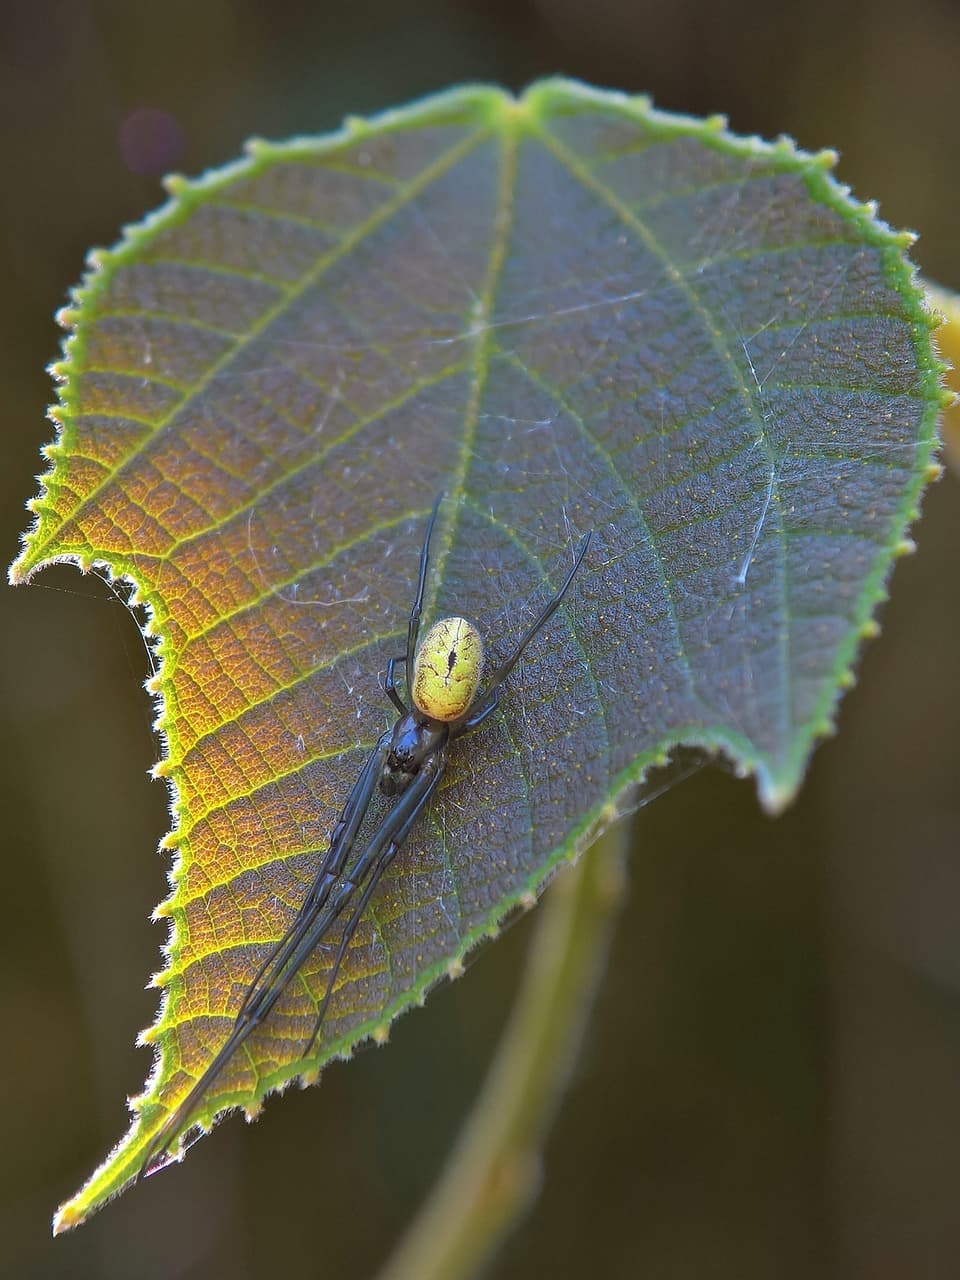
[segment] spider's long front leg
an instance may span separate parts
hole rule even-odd
[[[382,827],[375,835],[363,858],[369,865],[369,876],[357,904],[346,925],[328,978],[324,996],[319,1007],[312,1034],[303,1052],[303,1057],[309,1054],[322,1026],[338,973],[352,937],[380,879],[403,844],[414,822],[427,803],[441,778],[445,763],[445,754],[429,758],[406,794],[414,792],[408,812],[405,808],[399,826],[391,834]],[[363,875],[359,863],[352,876],[354,885],[362,883]],[[349,882],[345,881],[341,887],[345,889]],[[350,895],[344,895],[344,905]]]
[[[207,1090],[235,1052],[266,1015],[257,1015],[251,1008],[266,992],[275,991],[274,1001],[290,979],[283,976],[289,954],[325,904],[330,891],[352,850],[360,827],[380,778],[393,731],[386,731],[370,754],[331,833],[330,844],[305,901],[292,924],[258,969],[239,1008],[228,1038],[184,1100],[165,1121],[149,1147],[138,1178],[151,1171],[157,1157],[177,1134]]]
[[[293,922],[259,967],[238,1010],[237,1017],[243,1014],[257,995],[268,969],[272,972],[266,979],[267,986],[272,976],[280,972],[285,963],[282,953],[292,948],[305,921],[322,907],[336,878],[340,875],[353,847],[358,832],[377,787],[389,749],[392,731],[388,730],[382,736],[368,758],[331,833],[329,846],[304,901]]]
[[[442,775],[445,754],[441,752],[429,758],[371,839],[348,878],[342,881],[329,902],[329,889],[323,902],[308,915],[299,917],[281,944],[283,956],[278,955],[266,979],[248,994],[226,1041],[185,1099],[167,1119],[151,1143],[138,1178],[158,1167],[157,1158],[178,1135],[210,1086],[234,1054],[266,1019],[283,993],[352,897],[381,859],[385,849],[390,850],[388,861],[396,851]],[[356,922],[351,921],[341,947],[344,955]],[[330,977],[322,1008],[325,1012],[336,971]],[[309,1044],[312,1044],[319,1030],[319,1019]],[[338,951],[337,970],[343,957]],[[371,878],[374,888],[378,876]]]
[[[384,850],[394,842],[399,846],[442,775],[445,753],[439,752],[427,759],[373,835],[347,876],[340,880],[325,906],[301,929],[295,946],[286,952],[284,975],[278,975],[276,988],[271,990],[265,986],[250,1004],[247,1011],[249,1017],[260,1023],[268,1015],[285,987],[307,960],[379,861]]]

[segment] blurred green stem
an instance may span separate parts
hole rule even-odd
[[[572,1066],[607,949],[606,944],[624,886],[624,860],[630,823],[616,821],[576,864],[558,874],[547,895],[519,995],[481,1093],[436,1186],[380,1276],[380,1280],[456,1280],[474,1275],[536,1196],[540,1183],[540,1148]]]

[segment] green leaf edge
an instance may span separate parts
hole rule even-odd
[[[630,798],[650,768],[666,762],[673,747],[690,744],[730,755],[742,776],[755,775],[762,805],[773,814],[785,808],[797,791],[815,741],[834,732],[836,707],[843,689],[854,683],[853,665],[860,640],[878,634],[872,613],[887,597],[886,585],[895,558],[915,549],[904,533],[917,516],[922,489],[941,472],[934,460],[937,414],[953,398],[941,388],[946,365],[935,355],[931,335],[941,319],[925,305],[925,296],[905,252],[916,238],[910,232],[896,232],[878,217],[875,203],[857,203],[831,173],[837,159],[835,152],[805,153],[787,136],[772,142],[728,134],[725,117],[698,118],[656,110],[648,97],[597,89],[567,78],[554,78],[534,83],[518,99],[496,86],[466,85],[366,119],[348,118],[340,130],[321,137],[297,137],[281,144],[250,140],[245,158],[191,180],[175,175],[165,180],[170,200],[139,223],[124,227],[120,242],[112,249],[90,251],[87,272],[57,319],[68,332],[62,347],[63,358],[49,367],[59,385],[58,403],[49,410],[58,436],[41,451],[52,467],[38,478],[41,492],[27,504],[35,519],[8,574],[11,584],[27,581],[41,568],[54,562],[74,562],[83,572],[101,566],[112,579],[133,582],[132,603],[145,605],[149,617],[143,633],[154,645],[159,674],[147,686],[158,697],[156,728],[163,740],[164,758],[153,774],[170,778],[173,824],[179,813],[175,776],[179,751],[164,678],[164,614],[161,601],[144,592],[125,556],[99,556],[94,549],[57,549],[50,524],[61,523],[51,500],[61,482],[58,473],[70,448],[74,404],[70,379],[73,364],[82,364],[85,348],[84,307],[95,303],[118,267],[132,260],[154,233],[184,221],[207,194],[243,176],[252,176],[277,160],[328,155],[366,136],[419,125],[462,124],[532,130],[545,118],[595,105],[643,122],[663,138],[690,136],[731,155],[760,155],[803,177],[811,198],[855,225],[864,242],[880,249],[886,282],[902,297],[911,327],[924,402],[915,470],[892,521],[889,540],[880,548],[860,594],[854,624],[838,654],[831,683],[807,724],[798,728],[779,773],[774,773],[748,742],[730,731],[679,730],[640,755],[613,783],[608,798],[594,807],[522,889],[500,903],[486,923],[465,937],[455,957],[425,968],[416,984],[378,1017],[356,1028],[309,1061],[290,1064],[259,1080],[252,1107],[246,1094],[236,1094],[197,1114],[197,1122],[209,1129],[217,1115],[241,1105],[252,1119],[266,1095],[298,1079],[311,1084],[327,1060],[349,1057],[355,1045],[370,1037],[383,1041],[395,1016],[424,1000],[428,990],[444,976],[458,977],[464,957],[479,941],[498,934],[500,921],[518,906],[529,907],[558,864],[576,858],[610,823],[630,809]],[[167,1109],[149,1099],[163,1077],[163,1053],[159,1050],[142,1094],[129,1103],[138,1120],[78,1193],[63,1205],[53,1222],[55,1234],[78,1224],[123,1188],[136,1170],[144,1139]],[[156,1023],[137,1042],[147,1045],[163,1024],[167,1001],[164,994]],[[175,922],[163,950],[168,961],[177,944]],[[160,847],[175,847],[175,825]],[[179,866],[170,871],[174,887]]]

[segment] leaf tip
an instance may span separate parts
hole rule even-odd
[[[79,1223],[80,1219],[72,1208],[72,1202],[68,1202],[57,1211],[52,1221],[52,1232],[53,1238],[73,1228]]]
[[[518,901],[520,908],[525,912],[530,910],[537,905],[537,894],[532,890],[527,890],[521,894]]]
[[[463,976],[465,969],[462,959],[458,957],[450,961],[447,966],[446,971],[448,979],[453,981]]]
[[[906,556],[914,554],[917,550],[917,546],[914,540],[908,537],[899,540],[894,547],[893,553],[896,558],[902,558]]]
[[[869,618],[864,623],[860,629],[860,635],[862,639],[867,640],[875,638],[879,636],[881,628],[878,622],[873,618]]]
[[[944,475],[944,469],[943,465],[935,461],[927,463],[924,473],[925,482],[928,484],[937,482]]]
[[[839,161],[839,154],[834,148],[824,148],[812,155],[812,161],[814,165],[825,171],[830,171],[834,169]]]
[[[378,1046],[382,1046],[388,1043],[390,1036],[390,1029],[389,1024],[380,1024],[372,1031],[372,1037],[374,1041]]]

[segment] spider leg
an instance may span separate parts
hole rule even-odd
[[[402,655],[398,657],[391,657],[388,661],[385,683],[385,691],[394,705],[401,714],[407,714],[409,709],[403,701],[396,688],[395,668],[398,662],[406,662],[406,656]]]
[[[328,886],[322,900],[298,917],[278,948],[268,972],[247,995],[226,1041],[184,1100],[165,1121],[151,1143],[136,1180],[165,1167],[168,1159],[158,1159],[182,1129],[210,1086],[233,1055],[265,1020],[300,969],[341,913],[352,895],[364,881],[387,846],[394,842],[399,845],[442,775],[444,755],[439,753],[427,760],[393,810],[385,819],[364,850],[350,876],[341,882],[331,900]]]
[[[149,1145],[142,1164],[136,1175],[137,1182],[165,1167],[172,1159],[167,1150],[199,1103],[209,1087],[236,1051],[252,1032],[257,1024],[251,1019],[239,1014],[227,1039],[183,1101],[165,1120]]]
[[[356,892],[364,883],[386,847],[394,841],[401,842],[442,775],[445,758],[441,752],[427,760],[394,807],[374,833],[350,873],[341,880],[326,902],[301,929],[295,943],[285,950],[283,974],[277,973],[275,986],[263,988],[250,1003],[246,1015],[259,1023],[268,1015],[282,992],[307,960]]]
[[[421,551],[417,592],[409,618],[406,657],[406,669],[408,680],[412,671],[422,609],[422,605],[429,560],[429,547],[440,504],[444,496],[442,492],[436,498],[428,521]]]
[[[410,710],[397,691],[397,663],[402,662],[407,673],[407,686],[410,686],[410,674],[413,668],[413,659],[420,630],[420,615],[424,606],[424,590],[426,583],[426,572],[430,559],[430,540],[433,536],[436,515],[443,500],[443,493],[437,493],[426,527],[424,543],[420,549],[420,571],[417,577],[417,592],[407,625],[407,652],[390,659],[387,665],[387,678],[384,682],[384,692],[403,717]]]
[[[304,921],[324,905],[332,885],[341,872],[355,842],[358,831],[377,787],[389,747],[391,731],[386,731],[368,758],[331,833],[329,845],[311,886],[293,922],[265,959],[253,977],[236,1016],[245,1012],[257,994],[268,968],[273,976],[281,971],[285,962],[282,954],[293,947]]]
[[[331,833],[330,844],[305,900],[292,924],[258,969],[239,1008],[228,1038],[185,1099],[165,1121],[148,1149],[138,1180],[166,1163],[155,1164],[156,1158],[180,1129],[220,1071],[265,1015],[258,1018],[251,1008],[265,992],[275,988],[284,971],[288,957],[323,906],[355,843],[357,834],[377,786],[389,746],[391,731],[387,731],[370,754]],[[284,989],[287,979],[283,979],[276,995]]]
[[[428,521],[422,546],[419,566],[417,591],[408,622],[406,654],[389,658],[385,681],[385,692],[393,704],[402,715],[410,711],[397,690],[395,670],[398,663],[404,662],[408,685],[412,670],[422,610],[422,604],[429,559],[429,547],[440,504],[444,496],[442,492],[436,498]]]
[[[479,707],[472,711],[462,723],[453,731],[451,736],[458,736],[475,728],[483,722],[498,706],[502,684],[497,683],[485,694]]]
[[[520,659],[526,647],[559,607],[579,568],[589,547],[593,532],[588,532],[580,541],[572,566],[560,587],[547,603],[520,639],[510,657],[493,670],[490,684],[465,719],[451,730],[452,736],[457,736],[479,725],[497,707],[501,687]]]
[[[399,826],[389,838],[381,828],[363,857],[374,859],[367,880],[357,904],[346,925],[330,972],[311,1036],[303,1052],[303,1058],[310,1054],[322,1026],[338,974],[353,935],[382,876],[403,844],[413,824],[432,794],[443,773],[443,761],[435,764],[428,761],[408,791],[407,796],[417,786],[417,791]],[[355,886],[363,880],[359,864],[352,877]],[[338,892],[347,888],[348,882],[344,881]],[[423,777],[426,785],[416,786]],[[349,895],[344,894],[344,904]]]

